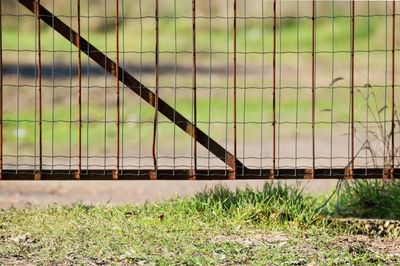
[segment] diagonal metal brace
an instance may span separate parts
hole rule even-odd
[[[179,127],[193,138],[195,137],[193,132],[196,132],[196,139],[201,145],[207,149],[227,165],[239,173],[243,170],[248,170],[241,162],[205,133],[196,127],[182,115],[160,98],[158,100],[158,111]],[[80,37],[80,43],[81,51],[86,54],[94,61],[113,76],[117,77],[117,65],[108,57],[95,47],[88,42],[67,25],[41,5],[40,8],[40,19],[51,27],[69,41],[76,46]],[[118,65],[119,69],[118,79],[147,102],[154,107],[156,99],[155,94]],[[34,13],[36,4],[35,0],[17,0],[29,10]]]

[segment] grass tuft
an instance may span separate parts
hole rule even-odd
[[[314,206],[314,201],[311,196],[305,194],[298,185],[290,186],[280,183],[274,184],[267,181],[261,191],[247,187],[245,190],[238,189],[234,192],[224,187],[216,187],[196,194],[192,201],[196,210],[202,213],[212,213],[218,216],[224,216],[244,221],[248,223],[258,222],[277,223],[294,222],[309,225],[316,221],[317,215]]]
[[[349,217],[368,218],[393,219],[400,219],[400,180],[384,180],[374,179],[372,180],[356,180],[352,182],[345,182],[340,195],[339,203],[341,216]]]

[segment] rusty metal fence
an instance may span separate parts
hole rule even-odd
[[[0,26],[0,180],[76,180],[213,179],[349,178],[400,178],[400,118],[397,106],[398,70],[395,65],[399,58],[396,1],[356,1],[210,0],[206,1],[78,0],[2,0]]]

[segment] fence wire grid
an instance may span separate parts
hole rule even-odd
[[[400,178],[400,118],[397,105],[399,46],[399,16],[396,12],[396,1],[210,0],[206,1],[78,0],[1,0],[0,74],[1,78],[0,119],[0,180],[112,179],[246,179],[315,178]]]

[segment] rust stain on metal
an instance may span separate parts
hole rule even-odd
[[[382,178],[385,179],[391,178],[391,174],[392,170],[391,168],[387,168],[383,169],[383,171]]]
[[[119,171],[118,170],[114,170],[112,173],[112,179],[114,180],[118,180],[119,178]]]
[[[197,180],[196,175],[196,171],[193,169],[191,169],[187,171],[188,176],[188,180],[193,181]]]
[[[36,171],[36,172],[33,176],[33,180],[41,180],[42,178],[42,172]]]
[[[307,168],[309,169],[305,169],[304,171],[305,175],[304,173],[304,179],[314,179],[314,177],[315,169],[313,168]]]
[[[353,179],[354,177],[354,169],[352,169],[346,168],[344,171],[344,179]]]
[[[155,180],[159,179],[157,177],[157,171],[153,170],[151,170],[148,172],[148,176],[150,180]],[[143,171],[142,169],[141,173],[145,175],[146,175],[146,171]]]
[[[193,137],[194,135],[192,134],[194,134],[193,130],[194,132],[193,128],[193,124],[189,122],[187,122],[185,126],[186,126],[185,131],[186,133]]]
[[[275,179],[275,169],[271,169],[268,174],[268,179],[272,179],[271,180]]]
[[[76,180],[80,180],[81,178],[81,173],[79,170],[75,172],[74,179]]]

